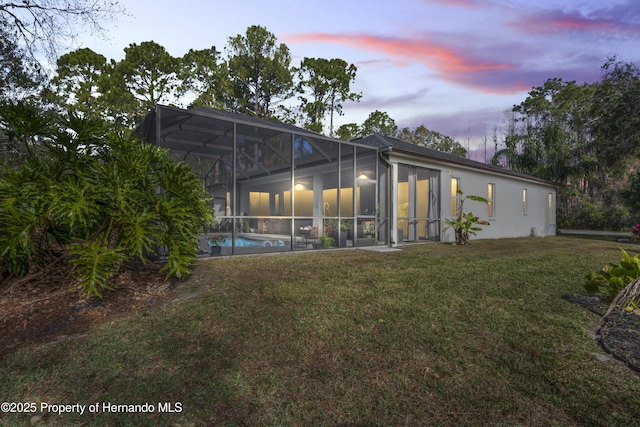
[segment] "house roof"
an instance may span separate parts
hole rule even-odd
[[[442,152],[398,139],[380,134],[375,134],[351,140],[352,142],[375,147],[381,152],[402,154],[424,159],[467,167],[477,169],[533,181],[552,186],[559,187],[556,183],[533,176],[501,167],[476,161],[448,153]]]

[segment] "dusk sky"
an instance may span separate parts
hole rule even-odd
[[[201,49],[213,46],[223,52],[229,37],[244,33],[250,25],[263,25],[291,50],[292,65],[297,66],[304,57],[340,58],[358,67],[354,90],[363,94],[360,103],[349,103],[344,106],[344,115],[336,119],[337,125],[352,122],[361,124],[373,110],[386,111],[401,128],[422,125],[453,137],[466,146],[470,139],[472,147],[497,124],[499,126],[505,111],[524,100],[531,88],[542,85],[547,79],[556,77],[581,83],[599,81],[602,65],[614,54],[621,61],[638,63],[640,51],[640,0],[537,0],[420,0],[368,1],[330,0],[313,1],[263,0],[215,1],[119,0],[132,16],[121,18],[109,32],[109,41],[84,36],[82,47],[88,47],[110,59],[120,60],[124,55],[123,49],[130,44],[153,40],[163,46],[174,56],[181,56],[191,49]]]

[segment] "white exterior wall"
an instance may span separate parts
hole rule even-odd
[[[470,200],[464,202],[464,212],[471,212],[481,219],[489,221],[490,226],[480,226],[484,230],[477,232],[477,236],[470,238],[501,238],[534,236],[555,236],[555,208],[556,188],[544,184],[515,177],[478,170],[471,170],[453,167],[445,170],[442,177],[442,189],[443,199],[442,207],[443,211],[442,217],[446,219],[452,218],[450,209],[451,189],[451,178],[460,178],[460,189],[465,193],[461,196],[474,195],[488,198],[488,183],[494,183],[494,214],[493,218],[488,218],[488,206],[483,203]],[[453,230],[449,229],[442,234],[442,241],[451,242],[455,240]],[[549,220],[549,212],[548,208],[549,194],[551,194],[552,202],[551,222]],[[526,188],[527,209],[525,213],[523,207],[523,192]]]
[[[556,187],[536,181],[505,174],[462,166],[403,157],[390,158],[396,172],[397,163],[401,163],[441,170],[441,215],[442,221],[441,242],[455,242],[453,229],[445,227],[444,222],[453,218],[451,214],[451,178],[459,178],[460,188],[464,193],[461,197],[472,195],[488,198],[488,183],[494,184],[494,217],[488,218],[488,205],[467,199],[464,203],[464,212],[471,212],[481,219],[490,221],[490,226],[479,226],[484,229],[471,239],[524,237],[533,235],[538,236],[554,236],[556,232]],[[527,211],[523,212],[522,194],[524,188],[527,192]],[[392,207],[395,219],[397,211],[396,201],[392,199]],[[549,193],[552,199],[551,214],[551,221],[549,221]],[[393,187],[397,188],[397,172],[393,174]],[[397,236],[394,224],[392,235]]]

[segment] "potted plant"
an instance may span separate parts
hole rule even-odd
[[[333,238],[337,243],[337,247],[346,247],[347,236],[347,232],[351,229],[351,225],[347,222],[343,220],[338,222],[338,219],[326,219],[325,222],[325,229]]]
[[[375,236],[376,232],[376,224],[379,224],[380,218],[381,207],[381,203],[379,201],[376,208],[372,211],[366,208],[362,214],[367,215],[375,216],[375,219],[363,219],[361,223],[362,233],[365,238],[370,238]]]
[[[362,230],[365,237],[372,237],[375,233],[375,222],[372,220],[365,220],[367,221],[362,221]]]
[[[226,239],[225,236],[214,235],[210,235],[207,239],[207,243],[210,248],[210,255],[213,256],[217,255],[221,255],[221,252],[222,248],[219,244],[225,242]]]
[[[325,234],[323,234],[323,235],[319,237],[320,242],[323,249],[329,249],[333,243],[333,238]]]

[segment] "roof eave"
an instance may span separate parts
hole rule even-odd
[[[450,158],[444,159],[440,157],[418,152],[391,146],[387,146],[380,149],[379,152],[398,154],[410,157],[418,157],[438,162],[439,163],[452,164],[473,170],[474,169],[480,169],[488,172],[512,177],[535,182],[556,188],[556,189],[561,187],[557,183],[540,178],[515,171],[513,171],[506,169],[498,169],[497,167],[480,163],[471,165],[463,159],[460,161]]]

